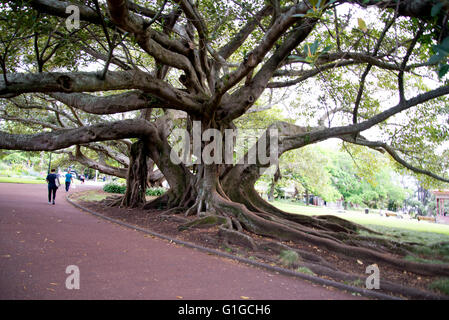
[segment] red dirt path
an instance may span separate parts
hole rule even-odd
[[[241,299],[242,296],[257,299],[299,300],[306,299],[361,299],[348,293],[326,288],[301,280],[277,274],[191,249],[170,243],[92,216],[75,208],[65,200],[66,194],[62,187],[58,190],[56,205],[47,204],[46,185],[0,184],[0,299],[152,299],[169,300],[173,299],[230,300]],[[67,265],[77,265],[80,270],[80,290],[65,289],[66,270]]]

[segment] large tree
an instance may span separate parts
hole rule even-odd
[[[270,142],[272,131],[278,133],[277,148],[267,142],[263,147],[279,156],[288,151],[333,138],[386,152],[401,165],[417,173],[448,183],[445,161],[436,156],[423,156],[447,139],[447,96],[449,89],[443,79],[426,83],[422,79],[431,78],[437,70],[442,78],[447,70],[447,7],[436,0],[418,0],[256,1],[219,1],[201,0],[129,1],[124,0],[86,1],[29,0],[2,2],[1,67],[0,92],[3,120],[0,135],[0,148],[24,150],[59,150],[77,145],[74,157],[87,162],[79,148],[104,148],[100,152],[114,154],[105,142],[129,145],[128,190],[120,204],[197,215],[202,212],[223,217],[225,228],[251,232],[282,240],[301,241],[320,246],[343,255],[362,258],[421,273],[434,272],[449,275],[447,268],[402,261],[388,255],[397,245],[356,234],[361,226],[331,216],[311,217],[289,214],[277,209],[262,199],[254,189],[254,184],[269,164],[258,157],[254,163],[218,164],[198,160],[192,165],[173,161],[171,129],[181,126],[192,133],[199,122],[201,135],[209,129],[225,130],[235,128],[235,121],[247,113],[262,108],[269,97],[286,88],[299,95],[305,102],[294,102],[301,118],[296,122],[273,122],[261,137]],[[149,167],[148,158],[156,164],[170,185],[170,190],[158,199],[146,204],[144,194]],[[26,124],[27,132],[20,132],[7,126],[11,121]],[[370,141],[364,133],[374,128],[376,139]],[[217,140],[203,142],[202,148],[217,146]],[[370,10],[369,19],[357,15]],[[79,13],[80,25],[75,25]]]

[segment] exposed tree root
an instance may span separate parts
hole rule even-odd
[[[275,242],[267,242],[259,245],[259,248],[272,251],[279,254],[283,251],[292,251],[298,253],[300,259],[295,264],[295,268],[304,267],[308,269],[318,276],[322,276],[329,277],[335,280],[344,282],[351,285],[365,285],[366,277],[346,271],[339,271],[332,265],[319,256],[301,250],[295,249],[281,243]],[[407,296],[416,299],[441,299],[441,296],[420,290],[404,286],[384,280],[380,281],[380,287],[383,291],[395,294],[399,294],[403,296]]]
[[[231,202],[221,198],[218,194],[214,194],[216,212],[225,212],[230,213],[239,220],[245,230],[259,235],[266,236],[280,240],[293,241],[311,244],[320,247],[337,254],[358,259],[362,259],[370,263],[385,264],[401,270],[423,275],[434,275],[449,276],[449,266],[436,264],[426,264],[407,261],[401,259],[390,253],[389,247],[380,249],[376,248],[369,248],[351,245],[327,237],[324,233],[320,232],[313,234],[306,230],[302,230],[302,226],[289,220],[285,222],[277,220],[271,220],[265,219],[256,213],[250,211],[243,205]]]
[[[253,250],[255,250],[257,247],[253,239],[249,236],[241,232],[222,227],[219,227],[219,230],[218,235],[222,240],[225,244],[229,245],[230,243],[234,244],[238,244]]]
[[[241,233],[242,230],[283,241],[291,241],[309,244],[320,247],[336,254],[356,259],[361,259],[370,263],[385,264],[403,271],[407,271],[422,275],[434,275],[449,276],[449,266],[445,265],[420,263],[404,260],[399,257],[407,254],[412,244],[402,244],[380,238],[368,236],[362,236],[356,233],[360,230],[373,231],[357,224],[333,216],[315,217],[287,214],[277,209],[268,211],[259,208],[258,212],[251,211],[243,204],[231,201],[221,196],[216,189],[206,192],[200,192],[192,206],[186,211],[186,215],[196,215],[205,210],[211,214],[221,216],[232,221],[227,223],[227,230],[233,230]],[[275,208],[268,204],[263,207],[267,209]],[[155,203],[159,203],[165,199],[157,198]]]
[[[109,196],[102,200],[101,202],[106,205],[110,207],[120,206],[120,205],[122,202],[123,196],[121,195],[115,195],[113,196]]]
[[[203,217],[202,217],[190,222],[184,224],[178,227],[178,230],[181,231],[186,230],[193,227],[200,227],[218,225],[224,224],[228,224],[229,226],[230,221],[229,219],[221,216],[215,215],[207,215]]]

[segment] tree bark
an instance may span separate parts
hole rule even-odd
[[[140,140],[132,144],[130,152],[130,162],[128,170],[128,174],[125,194],[122,199],[121,206],[134,208],[143,206],[145,203],[145,195],[147,184],[148,171],[147,162],[147,152],[145,144]]]

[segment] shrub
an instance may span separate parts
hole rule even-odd
[[[123,194],[126,192],[126,185],[119,184],[115,183],[109,183],[105,185],[104,184],[103,191],[110,193],[114,193]],[[160,196],[164,194],[166,189],[162,188],[148,188],[146,191],[146,195],[151,196]]]
[[[160,196],[164,194],[165,193],[165,189],[160,187],[158,188],[148,188],[146,191],[146,195],[151,196]]]
[[[126,190],[126,185],[117,184],[113,183],[109,183],[105,185],[104,184],[103,191],[110,193],[113,193],[124,194]]]

